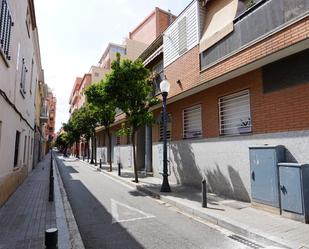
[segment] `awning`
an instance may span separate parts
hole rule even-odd
[[[209,2],[206,6],[206,16],[205,20],[204,29],[200,43],[200,52],[204,51],[233,31],[233,21],[235,17],[237,12],[238,0],[218,0]]]

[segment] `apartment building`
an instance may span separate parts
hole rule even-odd
[[[36,89],[35,110],[35,132],[34,139],[33,162],[33,167],[35,167],[37,163],[41,160],[46,153],[46,141],[47,143],[45,132],[46,134],[46,126],[48,122],[49,116],[49,108],[47,98],[46,100],[48,93],[48,87],[44,82],[44,80],[43,75],[41,80],[42,81],[38,81],[36,85]],[[43,70],[42,73],[43,74]]]
[[[33,165],[33,153],[35,129],[35,111],[36,87],[38,83],[43,81],[43,74],[41,64],[39,43],[33,0],[1,0],[0,5],[0,107],[0,156],[1,160],[0,167],[0,205],[2,205],[14,191],[32,169]]]
[[[159,85],[165,75],[171,85],[167,103],[168,117],[167,135],[168,139],[168,155],[170,180],[177,183],[200,187],[202,179],[206,179],[210,191],[219,195],[245,201],[251,201],[251,177],[249,155],[249,147],[253,145],[283,145],[286,149],[286,162],[308,162],[309,135],[308,110],[309,93],[308,82],[308,50],[309,46],[308,33],[308,1],[269,0],[251,1],[232,0],[196,1],[191,2],[176,19],[140,56],[145,66],[152,71],[154,94],[160,95]],[[163,125],[161,121],[161,104],[152,109],[157,121],[152,127],[145,127],[144,134],[137,142],[144,156],[144,161],[140,157],[139,164],[159,178],[163,170],[163,149],[162,145],[163,133]],[[113,160],[125,167],[132,165],[132,150],[126,138],[113,136]],[[114,132],[119,130],[126,117],[119,114],[113,127]],[[104,135],[100,139],[104,142]]]
[[[52,89],[48,89],[47,97],[45,99],[46,105],[47,103],[48,113],[48,117],[47,122],[45,126],[45,135],[46,147],[45,151],[48,152],[50,148],[50,146],[55,136],[55,129],[56,109],[56,98],[51,90]]]
[[[123,45],[109,44],[102,56],[99,62],[102,68],[110,69],[110,64],[116,57],[116,52],[120,53],[122,58],[127,58],[133,60],[137,59],[156,39],[161,36],[163,31],[176,19],[176,16],[167,11],[165,11],[159,8],[155,8],[132,32],[129,32],[129,37],[125,41]],[[112,148],[111,153],[107,149],[107,137],[104,131],[104,127],[98,127],[96,135],[97,147],[97,158],[106,162],[108,153],[112,154],[113,163],[121,163],[123,167],[132,167],[133,163],[133,150],[128,137],[120,137],[115,134],[121,127],[121,125],[125,120],[125,115],[119,112],[116,118],[116,121],[111,128],[112,136]],[[148,134],[149,130],[141,129],[137,132],[137,145],[136,149],[137,153],[137,166],[140,170],[145,168],[145,137]]]
[[[170,139],[169,144],[170,179],[178,183],[199,186],[203,178],[207,179],[210,191],[217,194],[245,201],[251,201],[251,177],[248,146],[259,144],[280,144],[286,147],[286,160],[292,162],[308,162],[309,134],[309,95],[308,60],[309,36],[308,1],[270,0],[251,1],[221,0],[219,1],[192,1],[163,34],[163,60],[164,72],[171,85],[167,108],[170,117],[169,132]],[[153,138],[152,157],[154,175],[159,175],[162,153],[160,138],[160,124],[152,126]],[[158,118],[160,114],[160,107],[153,111]]]

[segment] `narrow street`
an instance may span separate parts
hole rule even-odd
[[[197,248],[205,248],[210,249],[221,248],[236,249],[249,248],[229,238],[224,234],[206,225],[180,213],[174,208],[154,199],[149,198],[134,190],[112,179],[81,162],[69,160],[65,161],[58,159],[58,167],[60,172],[84,243],[87,249],[94,248],[117,248],[121,249],[128,248],[160,248],[173,249],[188,248],[192,249]]]

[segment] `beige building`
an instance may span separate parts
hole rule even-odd
[[[33,165],[33,154],[35,127],[35,103],[37,86],[43,79],[38,36],[33,0],[2,0],[0,11],[1,22],[0,31],[0,96],[0,156],[1,160],[0,165],[0,205],[2,205],[14,191],[32,169]]]

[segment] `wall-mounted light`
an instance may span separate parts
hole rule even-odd
[[[181,81],[179,79],[175,82],[179,85],[181,85]]]

